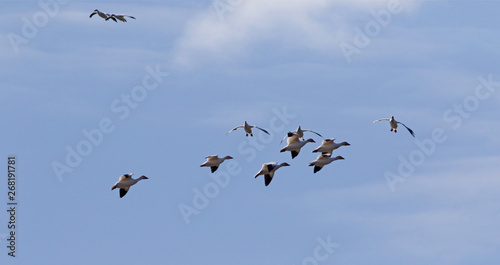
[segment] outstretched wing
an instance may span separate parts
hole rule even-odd
[[[383,119],[379,119],[372,122],[372,124],[373,124],[380,121],[388,121],[391,119],[387,118],[381,118]]]
[[[126,188],[121,188],[120,191],[120,197],[121,199],[124,195],[125,196],[129,189],[129,187],[124,187]]]
[[[266,174],[265,177],[265,186],[268,186],[272,180],[273,177],[269,174]]]
[[[316,132],[311,130],[303,130],[304,132],[309,131],[307,132],[311,132],[317,135],[322,138],[323,138],[323,136]]]
[[[260,130],[269,135],[270,135],[265,129],[255,126],[254,127]]]
[[[280,146],[284,140],[289,136],[287,135],[286,134],[282,140],[281,139]]]
[[[413,137],[415,137],[414,132],[404,124],[400,122],[396,122],[399,124],[403,125],[409,132]]]
[[[234,131],[240,128],[243,128],[243,126],[238,126],[229,131],[226,135],[227,135],[233,131]]]

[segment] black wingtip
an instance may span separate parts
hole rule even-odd
[[[273,178],[269,175],[267,174],[263,177],[265,177],[265,186],[267,186],[271,183],[272,179]]]
[[[296,151],[291,151],[291,153],[292,159],[296,157],[298,154],[298,152]]]
[[[321,170],[322,168],[323,167],[315,166],[314,169],[314,173],[315,173]]]
[[[128,190],[123,189],[120,189],[120,198],[124,197],[126,195],[127,191]]]
[[[218,166],[212,166],[211,168],[211,172],[214,173],[218,168]]]

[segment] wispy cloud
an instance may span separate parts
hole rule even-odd
[[[186,26],[183,36],[179,39],[174,50],[175,63],[179,66],[189,67],[205,58],[224,60],[249,56],[249,52],[264,44],[274,46],[287,50],[305,49],[314,52],[326,53],[331,56],[341,54],[337,44],[341,41],[353,37],[350,32],[353,12],[361,12],[362,16],[370,16],[370,12],[385,8],[390,1],[367,1],[363,0],[351,1],[333,1],[321,0],[303,1],[299,0],[255,1],[248,0],[237,6],[222,22],[211,6],[206,11],[201,13]],[[409,1],[396,1],[409,9],[413,8]]]

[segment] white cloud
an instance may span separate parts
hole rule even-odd
[[[258,49],[259,45],[264,44],[269,48],[276,46],[281,50],[290,50],[294,51],[304,49],[310,52],[318,52],[324,54],[342,56],[338,44],[345,39],[352,40],[352,21],[361,16],[363,23],[374,19],[371,14],[387,8],[388,3],[397,2],[404,6],[403,10],[408,11],[413,10],[415,4],[408,4],[412,1],[375,1],[359,0],[355,1],[301,0],[279,0],[273,1],[247,0],[223,14],[224,22],[218,15],[212,5],[186,26],[183,36],[178,41],[174,53],[174,60],[177,66],[191,66],[205,58],[223,60],[248,56],[248,52],[253,49]]]

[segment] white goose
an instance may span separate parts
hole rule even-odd
[[[335,138],[330,138],[332,139],[327,139],[323,140],[322,144],[317,148],[312,151],[313,153],[316,152],[320,152],[323,154],[331,154],[333,151],[334,150],[342,146],[349,146],[351,145],[347,142],[336,143],[334,142]]]
[[[119,181],[114,184],[115,185],[111,187],[111,190],[118,188],[120,189],[120,198],[122,198],[128,191],[130,187],[134,185],[139,181],[143,179],[148,179],[147,177],[143,175],[137,179],[133,179],[132,177],[133,173],[128,173],[130,174],[125,174],[119,177]]]
[[[207,161],[203,163],[200,167],[209,167],[211,168],[211,172],[214,173],[218,168],[221,163],[228,159],[233,159],[233,157],[229,156],[224,156],[226,157],[219,158],[218,155],[212,155],[206,157]]]
[[[275,171],[281,167],[286,166],[290,166],[288,163],[284,162],[280,164],[278,164],[275,162],[272,162],[268,163],[264,163],[262,166],[262,168],[255,176],[256,179],[259,175],[264,175],[265,179],[265,186],[268,186],[272,180],[274,176]]]
[[[394,131],[395,133],[397,132],[398,124],[400,124],[404,126],[409,132],[413,137],[415,137],[414,132],[404,124],[400,122],[395,120],[393,115],[391,118],[384,118],[373,121],[372,124],[373,124],[380,121],[389,121],[391,128],[390,132],[391,131]]]
[[[323,168],[323,166],[327,165],[336,160],[343,159],[345,159],[341,156],[337,156],[332,158],[331,155],[325,154],[320,154],[315,161],[309,162],[309,166],[314,166],[314,173],[318,172],[319,171]]]
[[[126,22],[128,21],[124,18],[126,17],[134,19],[136,19],[135,17],[127,15],[122,14],[116,15],[117,14],[112,14],[107,18],[106,19],[106,20],[110,19],[110,18],[114,20],[116,22],[117,22],[116,19],[122,21],[122,22]]]
[[[299,138],[303,138],[304,132],[311,132],[317,135],[322,138],[323,138],[320,134],[314,131],[310,130],[305,130],[301,129],[301,126],[299,125],[296,131],[290,132],[296,134]],[[288,133],[281,141],[280,144],[288,137]]]
[[[290,131],[287,135],[288,139],[287,140],[287,146],[286,146],[279,151],[281,152],[290,151],[291,153],[292,159],[296,157],[299,153],[301,148],[306,144],[309,142],[315,143],[315,141],[314,140],[310,138],[306,140],[299,140],[299,136],[298,135],[291,132]]]
[[[117,22],[115,18],[113,17],[111,17],[111,15],[107,13],[101,12],[99,10],[95,9],[90,15],[89,17],[91,18],[96,14],[97,14],[102,18],[106,20],[106,21],[111,18],[113,20],[116,22]]]
[[[238,129],[243,128],[245,130],[246,134],[246,136],[251,135],[249,136],[253,136],[252,129],[255,128],[259,129],[260,130],[269,135],[269,133],[265,130],[259,127],[253,125],[249,125],[245,120],[244,125],[240,126],[238,126],[229,131],[226,135],[227,135],[233,131],[237,130]]]

